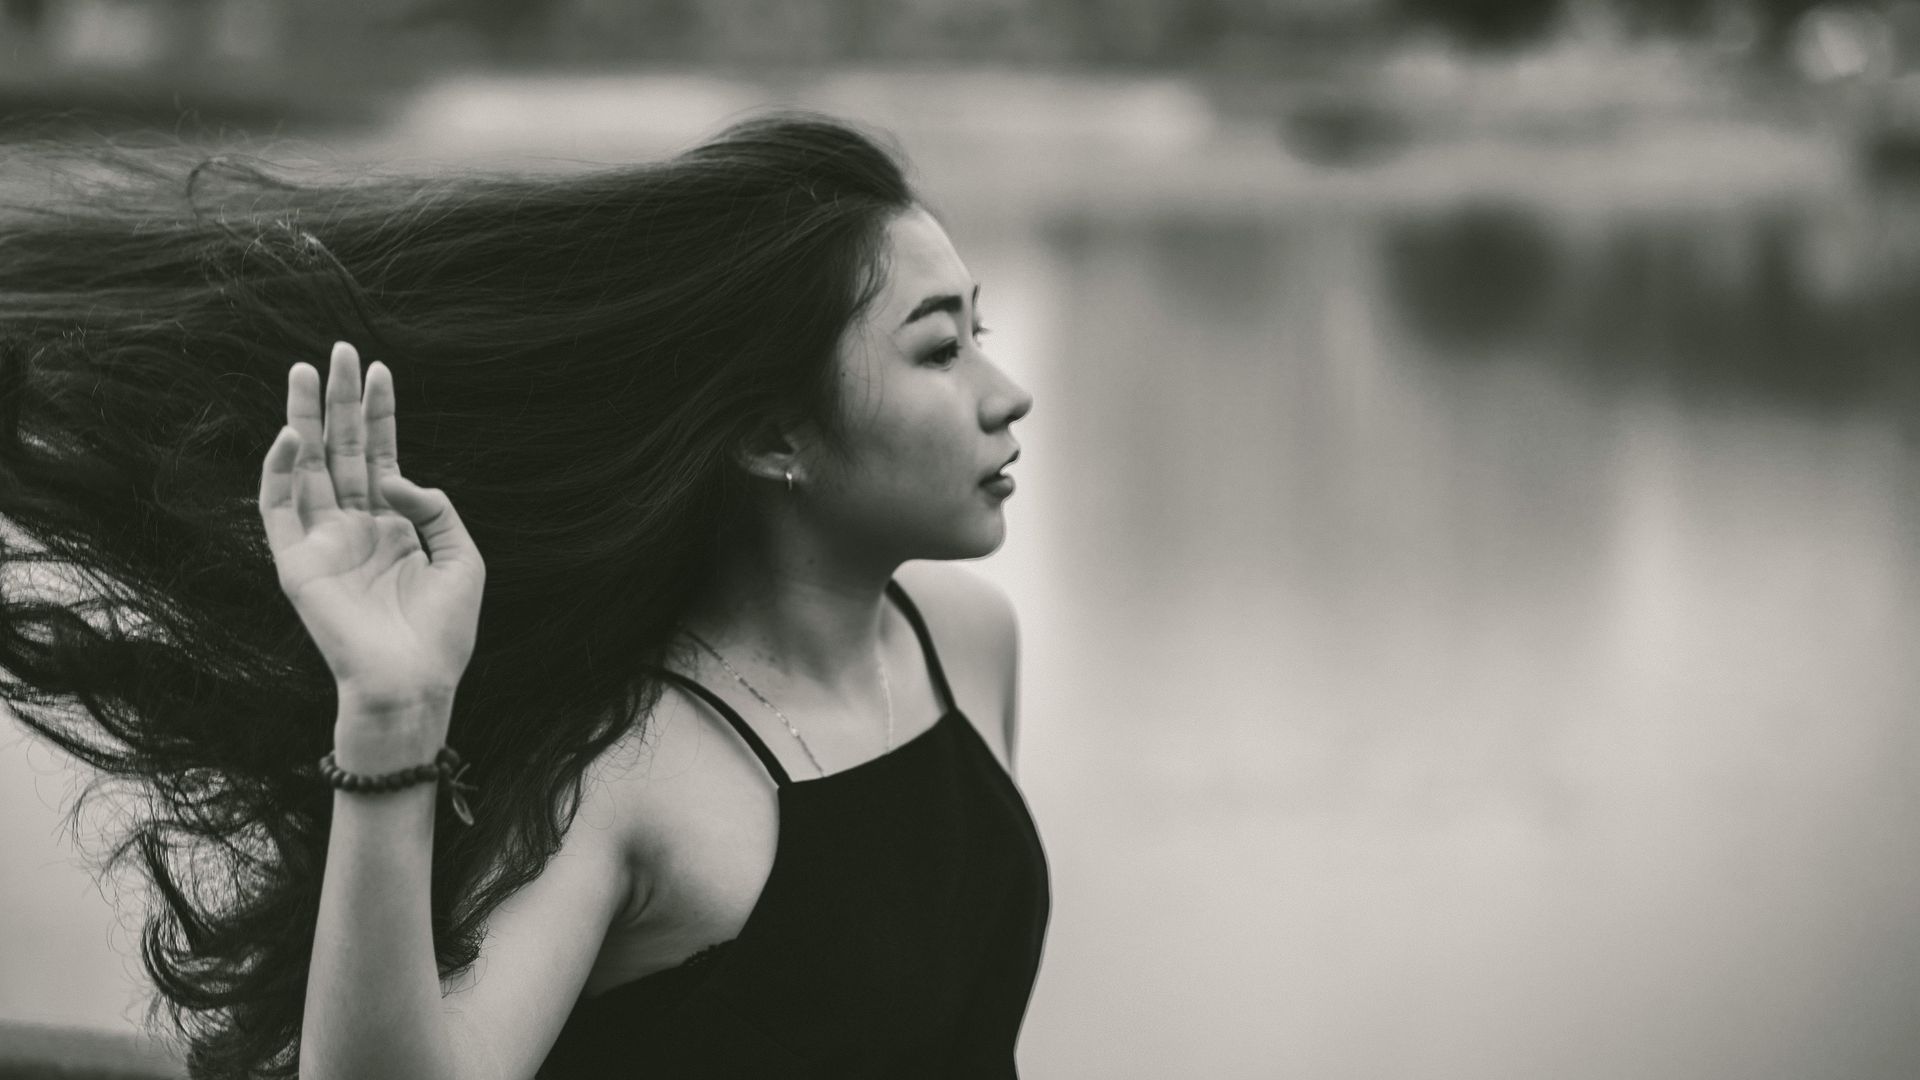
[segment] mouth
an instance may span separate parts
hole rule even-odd
[[[997,469],[983,478],[981,484],[1012,480],[1003,471],[1020,457],[1020,452],[1017,448],[1012,455]]]

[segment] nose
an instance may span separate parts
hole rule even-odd
[[[1024,388],[1014,384],[1017,395],[1014,407],[1010,411],[1007,421],[1009,424],[1015,420],[1022,418],[1030,412],[1034,401],[1032,394]]]
[[[999,376],[997,391],[983,402],[986,419],[992,427],[1006,426],[1028,414],[1033,406],[1033,395],[999,369],[996,364],[995,369]]]

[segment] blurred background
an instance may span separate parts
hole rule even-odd
[[[1018,1056],[1029,1078],[1896,1080],[1920,1076],[1920,2],[1777,0],[894,0],[0,0],[0,135],[59,124],[76,139],[164,131],[293,163],[559,170],[666,155],[763,103],[811,104],[895,133],[978,280],[997,359],[1034,392],[1006,546],[975,566],[1015,595],[1024,629],[1020,778],[1052,859],[1055,916]],[[137,896],[88,876],[60,817],[82,778],[7,720],[0,740],[0,1072],[30,1058],[163,1073],[165,1050],[133,1036],[142,1003]],[[0,184],[30,195],[36,178],[13,166]]]

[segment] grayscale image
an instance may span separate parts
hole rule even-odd
[[[0,0],[0,1080],[1913,1080],[1920,1059],[1920,0]]]

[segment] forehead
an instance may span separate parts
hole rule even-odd
[[[912,208],[894,217],[887,227],[886,238],[887,281],[875,304],[875,313],[885,330],[892,331],[916,305],[927,297],[942,294],[970,295],[973,287],[971,276],[945,231],[931,215],[919,208]]]

